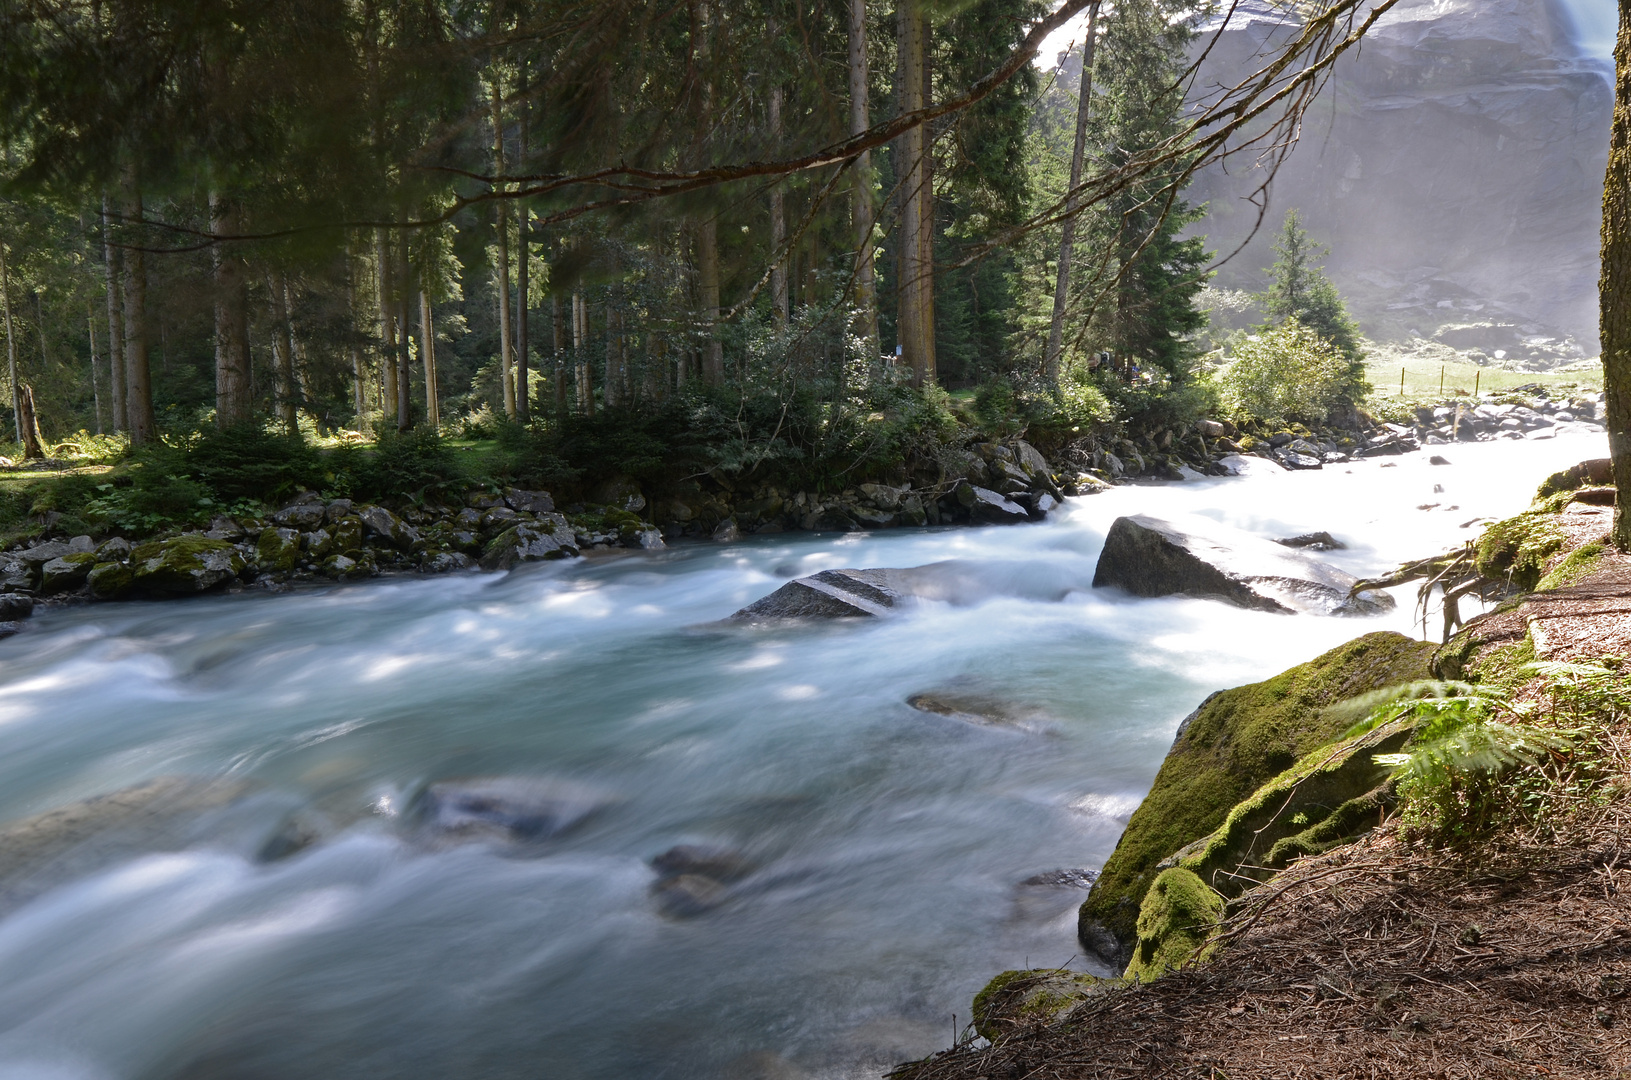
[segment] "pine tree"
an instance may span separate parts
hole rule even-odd
[[[1357,323],[1350,316],[1340,295],[1316,261],[1329,251],[1324,245],[1314,243],[1301,225],[1297,210],[1293,208],[1288,211],[1273,248],[1278,258],[1269,271],[1270,285],[1258,298],[1269,318],[1263,329],[1272,329],[1294,320],[1332,345],[1347,359],[1349,371],[1341,397],[1350,405],[1360,402],[1370,388],[1364,377],[1364,352]]]

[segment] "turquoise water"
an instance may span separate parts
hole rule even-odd
[[[1192,599],[1138,600],[1088,587],[1104,532],[1118,514],[1198,515],[1273,536],[1326,528],[1354,545],[1333,558],[1362,573],[1466,539],[1471,519],[1519,509],[1545,473],[1603,451],[1600,435],[1446,448],[1455,465],[1434,468],[1421,456],[1329,470],[1119,490],[1074,501],[1046,524],[998,529],[778,536],[480,576],[387,581],[294,595],[253,595],[50,611],[0,648],[0,823],[160,776],[244,780],[252,794],[229,809],[199,812],[178,838],[120,849],[0,911],[0,1078],[565,1077],[863,1076],[946,1045],[984,979],[1008,966],[1073,963],[1076,891],[1021,885],[1039,871],[1100,865],[1157,769],[1178,722],[1211,689],[1261,678],[1371,628],[1410,628],[1411,612],[1365,621],[1266,615]],[[958,559],[962,604],[925,603],[882,621],[766,631],[711,625],[793,575],[836,566],[913,566]],[[536,843],[432,838],[410,812],[425,785],[473,776],[541,786],[574,811],[568,828]],[[700,915],[665,912],[648,859],[682,842],[734,849],[751,870]],[[912,710],[905,699],[932,689],[1001,700],[1022,723],[989,727]],[[285,859],[256,857],[292,814],[320,839]]]

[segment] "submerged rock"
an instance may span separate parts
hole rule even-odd
[[[1317,531],[1286,538],[1278,538],[1275,542],[1283,546],[1292,548],[1322,550],[1345,550],[1347,545],[1336,539],[1327,531]]]
[[[1045,730],[1041,710],[988,696],[954,690],[918,693],[907,698],[906,703],[918,711],[948,717],[979,726],[1004,728],[1033,732]]]
[[[1301,611],[1320,614],[1369,615],[1392,609],[1393,599],[1383,592],[1364,592],[1350,599],[1348,593],[1358,579],[1335,567],[1247,534],[1208,524],[1207,535],[1187,531],[1167,521],[1143,515],[1117,518],[1109,532],[1095,572],[1093,587],[1118,587],[1138,597],[1184,595],[1219,599],[1247,608],[1284,613]]]
[[[904,598],[891,584],[887,570],[834,569],[791,581],[764,598],[734,613],[730,618],[734,621],[765,621],[789,619],[822,619],[883,616]]]
[[[565,781],[524,777],[489,777],[431,783],[416,801],[414,811],[425,829],[433,834],[457,838],[484,837],[526,841],[545,840],[573,827],[607,802],[603,794]]]
[[[723,882],[732,882],[746,876],[753,868],[752,862],[740,852],[729,848],[688,844],[675,846],[650,859],[650,865],[664,876],[677,876],[689,874],[701,874]]]

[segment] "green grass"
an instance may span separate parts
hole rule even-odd
[[[1581,371],[1536,373],[1511,371],[1467,363],[1441,363],[1433,360],[1388,358],[1384,360],[1370,360],[1366,366],[1366,375],[1373,387],[1376,399],[1398,399],[1400,395],[1400,375],[1404,375],[1404,398],[1434,402],[1450,397],[1506,390],[1529,384],[1539,384],[1560,390],[1596,391],[1602,388],[1601,366]]]

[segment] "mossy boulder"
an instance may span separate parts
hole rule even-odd
[[[1428,665],[1436,647],[1392,632],[1375,632],[1358,638],[1268,680],[1212,694],[1183,723],[1149,793],[1134,814],[1080,911],[1079,936],[1085,949],[1109,961],[1122,963],[1135,936],[1139,906],[1165,859],[1189,844],[1214,832],[1237,804],[1314,750],[1336,741],[1353,721],[1324,713],[1330,704],[1380,688],[1429,678]]]
[[[1197,957],[1202,959],[1209,939],[1221,920],[1224,909],[1224,898],[1190,869],[1169,868],[1156,877],[1141,904],[1136,924],[1138,938],[1124,976],[1127,980],[1151,981]]]
[[[244,559],[229,541],[188,534],[168,540],[147,543],[134,548],[131,558],[134,588],[144,592],[163,595],[197,593],[221,586],[236,578],[245,568]]]
[[[299,559],[301,547],[299,533],[292,528],[268,527],[261,532],[256,548],[257,563],[262,570],[270,572],[287,572],[293,570]]]
[[[118,599],[130,592],[134,581],[133,571],[126,565],[116,562],[105,562],[94,566],[87,574],[86,582],[92,594],[100,599]]]
[[[1019,1030],[1054,1023],[1087,1000],[1110,992],[1126,984],[1120,979],[1108,979],[1062,969],[1044,970],[1007,970],[994,977],[974,998],[972,1009],[973,1025],[979,1035],[994,1043]]]
[[[1317,749],[1232,808],[1221,826],[1210,835],[1187,845],[1159,866],[1187,869],[1224,897],[1233,897],[1302,856],[1317,854],[1359,835],[1378,823],[1393,803],[1392,770],[1375,762],[1376,755],[1399,752],[1415,730],[1410,722],[1396,721],[1349,739]]]

